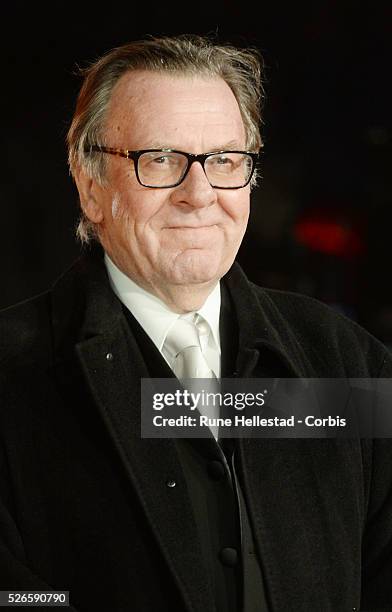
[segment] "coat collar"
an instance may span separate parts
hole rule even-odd
[[[106,269],[103,263],[103,251],[99,245],[94,245],[86,250],[73,267],[55,283],[52,294],[55,353],[64,350],[74,342],[109,333],[115,326],[120,324],[124,317],[120,302],[111,289]],[[283,364],[289,377],[306,377],[306,369],[299,343],[292,333],[282,314],[272,300],[268,291],[255,286],[249,281],[239,265],[236,261],[224,278],[238,318],[239,340],[237,368],[245,377],[250,374],[262,353],[270,353]],[[75,335],[69,337],[70,330],[74,330]]]
[[[306,376],[301,350],[298,341],[293,335],[285,319],[272,300],[267,290],[255,286],[247,278],[236,261],[224,279],[232,299],[238,319],[239,337],[239,345],[237,369],[244,378],[250,376],[259,360],[263,360],[263,356],[269,354],[283,366],[282,372],[288,377],[302,377]]]

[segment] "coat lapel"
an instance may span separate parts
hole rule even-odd
[[[136,491],[145,514],[146,521],[151,529],[182,596],[185,610],[203,609],[207,612],[213,612],[213,595],[210,579],[204,567],[197,529],[184,477],[173,440],[169,439],[141,439],[140,398],[140,378],[148,374],[139,350],[123,315],[120,303],[111,291],[104,279],[97,285],[93,272],[89,269],[89,276],[85,278],[84,297],[88,299],[83,305],[84,317],[76,347],[76,351],[81,368],[97,408],[128,477],[130,486]],[[58,286],[53,295],[53,306],[55,329],[55,342],[59,351],[68,352],[65,318],[70,316],[75,305],[64,301],[66,293]],[[175,481],[176,486],[167,486],[169,481]],[[78,292],[74,290],[72,294],[76,296]]]

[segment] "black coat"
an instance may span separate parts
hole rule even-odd
[[[85,256],[57,282],[51,291],[0,313],[0,406],[1,428],[0,469],[0,590],[69,590],[73,608],[82,611],[214,612],[213,604],[186,485],[172,440],[140,438],[140,377],[149,375],[119,301],[110,289],[103,263],[94,255]],[[392,442],[380,440],[241,440],[237,441],[243,492],[247,500],[270,607],[273,612],[392,610]],[[277,375],[309,377],[391,377],[392,362],[384,347],[364,330],[317,301],[300,295],[261,289],[250,283],[236,264],[224,279],[234,303],[240,331],[237,370],[242,377],[259,376],[264,366]],[[173,478],[178,484],[173,488],[165,484]]]

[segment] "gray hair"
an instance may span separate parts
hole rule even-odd
[[[219,45],[206,37],[194,35],[180,35],[182,36],[154,38],[133,42],[113,49],[85,69],[80,71],[84,79],[78,98],[73,118],[67,136],[69,168],[73,176],[80,166],[92,178],[102,185],[105,183],[106,156],[96,153],[85,151],[91,144],[103,144],[105,119],[114,86],[127,71],[140,70],[188,75],[202,75],[221,78],[229,85],[237,100],[245,127],[247,150],[258,150],[262,144],[260,131],[261,119],[261,104],[263,96],[262,73],[262,59],[258,50],[252,48],[242,49],[226,44]],[[88,242],[90,238],[98,236],[95,225],[82,213],[77,230],[77,235],[82,242]]]

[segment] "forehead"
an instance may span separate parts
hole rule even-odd
[[[200,152],[200,147],[207,148],[221,146],[230,142],[237,143],[238,148],[245,145],[245,131],[239,107],[235,97],[227,83],[219,77],[206,77],[186,75],[174,75],[145,71],[135,71],[124,74],[113,90],[106,118],[105,133],[110,144],[127,148],[169,147],[182,148],[191,152],[193,148]]]

